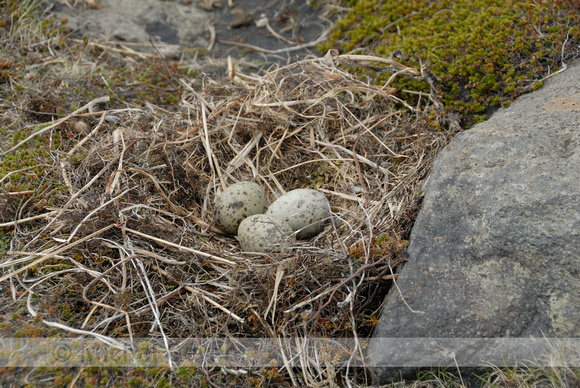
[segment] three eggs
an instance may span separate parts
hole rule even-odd
[[[311,237],[319,233],[324,228],[324,222],[330,217],[330,205],[324,194],[312,189],[299,189],[293,190],[281,196],[266,209],[267,205],[264,193],[260,186],[252,182],[241,182],[230,186],[219,195],[215,202],[215,208],[214,221],[217,227],[226,233],[233,234],[237,232],[242,249],[249,252],[283,252],[293,244],[296,240]]]

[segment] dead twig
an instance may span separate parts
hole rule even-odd
[[[364,271],[368,269],[372,268],[379,264],[386,262],[390,257],[383,257],[375,262],[366,264],[362,266],[354,273],[350,276],[344,280],[338,285],[334,287],[330,296],[325,304],[321,306],[321,310],[328,306],[333,299],[335,293],[347,283],[355,278]]]
[[[5,223],[0,223],[0,228],[3,227],[7,227],[14,226],[20,224],[29,222],[35,220],[45,218],[47,218],[59,212],[57,211],[52,211],[46,213],[35,216],[25,218]]]
[[[72,243],[66,245],[52,252],[45,255],[31,263],[18,269],[11,272],[5,275],[0,278],[0,283],[17,275],[39,264],[48,260],[53,257],[62,253],[92,238],[101,234],[115,226],[115,224],[110,224],[112,225],[107,226],[76,241]]]
[[[108,102],[111,98],[109,96],[105,96],[93,100],[87,104],[80,108],[76,110],[72,113],[58,120],[52,124],[47,126],[32,134],[11,148],[1,154],[3,156],[15,150],[32,139],[45,133],[62,124],[75,115],[85,110],[89,109],[93,106],[100,103]]]
[[[268,54],[275,55],[297,51],[302,50],[306,48],[314,47],[325,40],[329,34],[330,30],[326,30],[314,41],[297,46],[284,48],[275,50],[270,50],[266,49],[256,46],[244,43],[225,40],[219,40],[220,43],[241,47],[253,50],[262,53]]]
[[[235,262],[204,252],[190,248],[186,247],[161,239],[154,237],[138,231],[127,228],[124,230],[139,236],[144,237],[161,244],[169,246],[188,252],[193,253],[200,256],[205,258],[210,261],[231,266],[236,266]]]

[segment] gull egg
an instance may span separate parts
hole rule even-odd
[[[236,233],[241,222],[246,218],[251,215],[264,213],[266,206],[266,200],[265,195],[260,186],[252,182],[240,182],[230,186],[219,195],[215,202],[214,219],[215,225],[221,230],[226,233],[232,234]]]
[[[330,216],[330,205],[325,195],[318,191],[311,189],[295,189],[283,195],[273,202],[265,214],[286,222],[297,232],[297,238],[305,238],[313,236],[321,232],[324,226],[324,221]]]
[[[262,253],[275,252],[283,252],[296,241],[292,228],[287,223],[270,216],[262,214],[257,214],[244,219],[239,226],[238,231],[238,239],[243,250],[247,252],[258,252]]]

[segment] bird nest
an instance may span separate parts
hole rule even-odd
[[[384,297],[394,284],[421,198],[420,183],[427,175],[437,152],[446,144],[452,131],[446,128],[428,70],[407,67],[396,60],[359,55],[329,54],[323,58],[310,58],[282,67],[273,67],[260,76],[243,75],[230,64],[228,77],[218,81],[206,78],[200,88],[183,79],[179,81],[186,90],[174,112],[155,107],[107,109],[108,98],[97,99],[26,138],[20,144],[81,116],[99,119],[81,141],[64,154],[54,154],[64,204],[38,216],[16,222],[39,222],[38,227],[9,252],[4,262],[12,268],[1,280],[16,279],[29,290],[28,310],[46,324],[113,344],[121,339],[160,338],[168,363],[176,363],[169,339],[183,338],[367,338],[378,319]],[[242,251],[235,236],[223,234],[213,226],[214,198],[228,186],[239,181],[254,181],[264,189],[269,204],[291,189],[313,188],[327,195],[333,213],[321,234],[298,242],[286,253],[250,254]],[[69,321],[50,320],[49,306],[38,301],[55,294],[72,308]],[[308,357],[300,366],[309,372],[308,386],[330,377]],[[392,82],[399,77],[412,78],[432,93],[391,88]],[[384,86],[376,86],[377,78],[389,74]],[[287,363],[285,370],[296,384],[296,376]]]

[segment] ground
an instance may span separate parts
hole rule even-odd
[[[80,328],[118,339],[129,335],[161,339],[160,326],[170,338],[219,336],[312,336],[337,337],[368,336],[379,316],[381,303],[404,259],[404,248],[421,201],[420,185],[437,153],[460,128],[462,113],[434,82],[443,76],[405,55],[366,56],[345,54],[361,42],[348,46],[341,35],[357,20],[374,20],[368,10],[377,4],[363,1],[349,13],[345,3],[334,8],[345,13],[328,45],[322,45],[320,55],[333,46],[345,51],[272,68],[250,64],[247,58],[160,57],[155,48],[137,51],[136,47],[91,36],[77,36],[66,19],[50,17],[45,11],[53,1],[8,1],[1,4],[2,48],[0,52],[2,162],[0,166],[0,253],[3,257],[2,326],[6,337],[66,337]],[[212,226],[214,196],[235,180],[253,180],[265,186],[270,202],[292,186],[310,187],[326,193],[338,218],[316,239],[300,242],[293,256],[248,256],[241,251],[235,237],[222,234]],[[288,372],[278,364],[243,375],[220,368],[141,369],[109,368],[4,368],[0,377],[4,385],[52,385],[189,386],[325,384],[369,381],[364,369],[315,368],[307,363]],[[556,54],[563,44],[541,60],[559,64]],[[577,46],[576,30],[568,29],[570,47]],[[450,375],[437,375],[419,384],[434,384]],[[392,77],[393,85],[385,85],[385,76]]]

